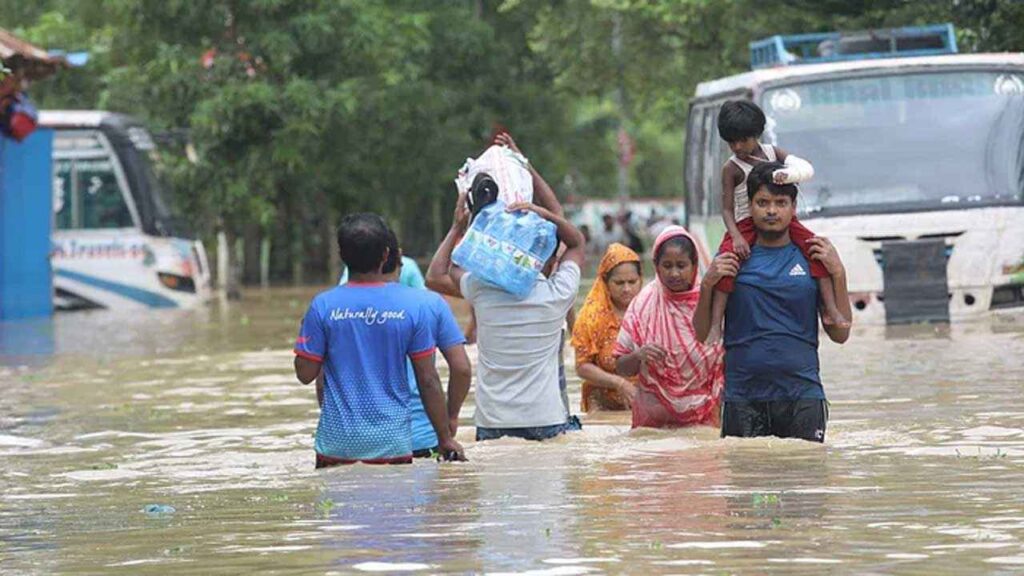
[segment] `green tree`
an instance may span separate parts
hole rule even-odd
[[[341,213],[364,210],[381,211],[399,231],[408,254],[427,256],[442,233],[455,196],[452,178],[464,159],[481,152],[496,129],[506,126],[559,193],[580,198],[613,196],[616,191],[619,127],[625,127],[637,145],[629,183],[633,195],[679,197],[683,192],[683,144],[688,102],[698,82],[747,70],[749,41],[776,34],[954,22],[963,51],[1021,50],[1024,3],[1008,0],[792,0],[514,0],[388,1],[323,0],[0,0],[3,25],[42,47],[91,52],[87,67],[64,71],[30,89],[40,107],[103,108],[139,116],[156,131],[183,136],[189,145],[167,148],[158,165],[174,188],[173,205],[208,242],[218,230],[245,242],[246,279],[255,280],[261,239],[271,239],[272,277],[292,283],[336,278],[334,227]]]

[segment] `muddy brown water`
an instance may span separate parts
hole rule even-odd
[[[1014,574],[1024,570],[1024,317],[1011,315],[955,327],[858,328],[847,346],[821,345],[823,376],[833,409],[826,446],[782,440],[720,440],[712,429],[630,432],[626,414],[585,418],[585,431],[542,444],[510,440],[472,443],[472,396],[466,402],[460,434],[471,462],[457,465],[421,461],[411,466],[360,466],[314,471],[311,446],[317,411],[314,389],[297,384],[292,372],[290,346],[312,290],[250,292],[242,302],[190,311],[71,314],[46,323],[0,325],[0,569],[2,574],[303,574],[483,572],[552,575],[616,573],[751,574]],[[579,380],[572,377],[569,391],[578,409]]]

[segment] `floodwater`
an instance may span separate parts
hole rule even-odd
[[[314,471],[312,443],[317,413],[314,389],[297,384],[292,372],[290,346],[311,291],[250,292],[241,303],[187,312],[66,314],[49,323],[0,327],[7,356],[0,363],[0,569],[5,574],[317,574],[477,572],[558,575],[614,573],[745,574],[1014,574],[1024,570],[1024,317],[1013,315],[955,327],[858,328],[847,346],[822,345],[823,376],[833,409],[826,446],[783,440],[719,440],[714,429],[630,432],[626,415],[585,419],[585,431],[542,444],[514,440],[472,443],[472,397],[464,408],[460,435],[471,461],[462,465],[419,461],[411,466],[357,466]],[[578,404],[579,382],[570,381],[573,402]]]

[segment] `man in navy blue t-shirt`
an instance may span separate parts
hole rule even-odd
[[[779,436],[823,442],[828,415],[827,404],[819,373],[818,343],[819,290],[807,260],[789,236],[789,225],[795,216],[797,189],[793,184],[775,184],[774,173],[785,168],[780,162],[768,162],[756,166],[748,176],[747,187],[752,219],[757,233],[757,240],[748,259],[741,264],[735,254],[723,253],[714,260],[702,282],[701,297],[693,320],[698,338],[705,340],[711,331],[712,309],[715,299],[727,297],[724,334],[726,378],[722,416],[722,436]],[[810,256],[823,264],[831,276],[839,309],[847,319],[851,317],[845,269],[834,246],[824,237],[815,237],[808,241]],[[832,341],[843,343],[849,338],[850,325],[822,324]],[[727,276],[735,277],[735,290],[730,296],[713,290],[718,281]]]

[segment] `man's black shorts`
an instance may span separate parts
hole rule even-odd
[[[784,438],[797,438],[817,442],[824,442],[826,428],[828,417],[828,405],[826,400],[808,399],[807,400],[759,401],[725,401],[722,410],[722,437],[732,436],[741,437],[774,436]]]

